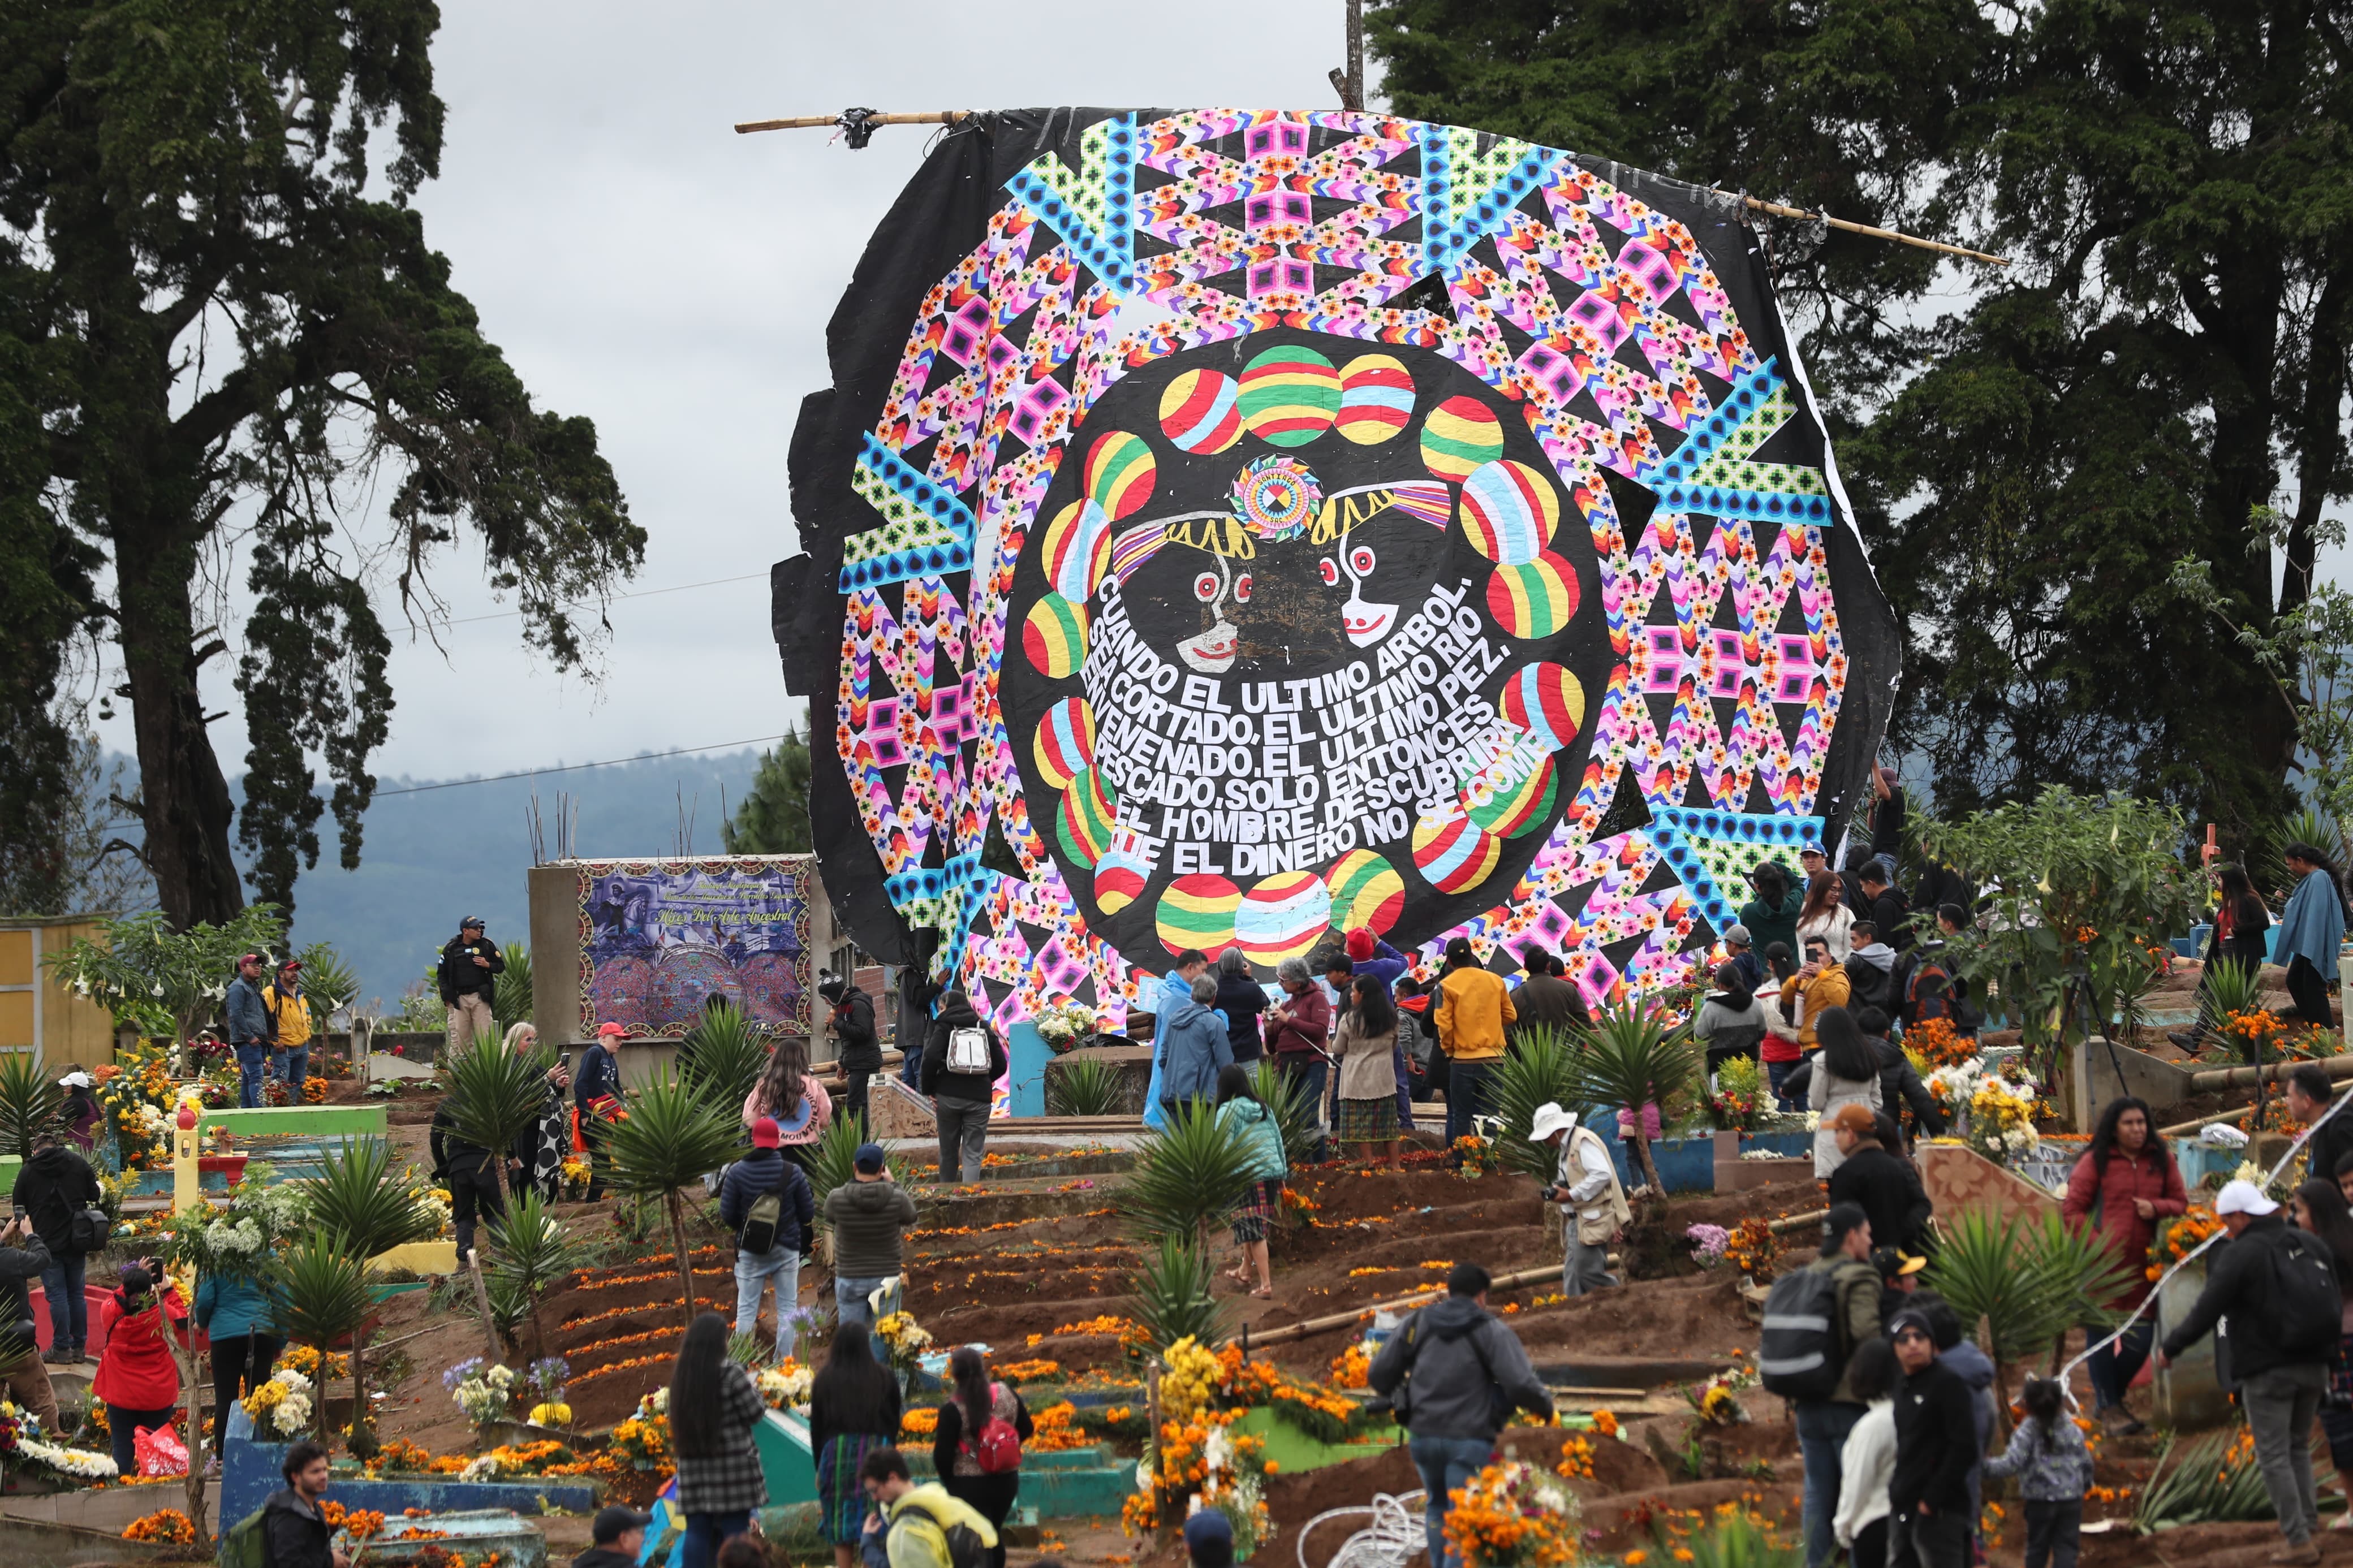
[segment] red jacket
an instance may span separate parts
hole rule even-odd
[[[112,1292],[102,1300],[100,1323],[107,1342],[90,1390],[104,1402],[129,1409],[153,1411],[174,1405],[181,1390],[179,1370],[171,1347],[164,1339],[163,1320],[166,1309],[185,1336],[186,1310],[174,1286],[167,1288],[159,1302],[140,1312],[125,1315],[121,1291]]]
[[[1296,1055],[1330,1047],[1331,1008],[1317,987],[1311,984],[1304,993],[1295,995],[1286,994],[1280,1005],[1288,1010],[1289,1021],[1282,1024],[1269,1023],[1266,1026],[1266,1051],[1271,1055]]]
[[[2143,1301],[2152,1288],[2146,1272],[2158,1219],[2141,1219],[2135,1206],[2135,1199],[2149,1199],[2157,1216],[2180,1215],[2187,1211],[2186,1192],[2177,1165],[2151,1143],[2136,1157],[2113,1148],[2103,1173],[2095,1170],[2089,1151],[2074,1165],[2063,1203],[2063,1216],[2079,1228],[2087,1221],[2099,1231],[2109,1251],[2131,1270],[2132,1286],[2109,1305],[2126,1310]]]

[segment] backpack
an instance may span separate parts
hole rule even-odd
[[[1770,1288],[1764,1311],[1762,1338],[1757,1361],[1763,1386],[1772,1394],[1797,1400],[1827,1400],[1838,1386],[1847,1354],[1840,1331],[1840,1285],[1832,1271],[1808,1267],[1776,1278]]]
[[[974,1459],[984,1475],[994,1475],[1018,1470],[1022,1456],[1019,1437],[1014,1426],[992,1412],[990,1417],[979,1429],[976,1435],[967,1432],[959,1444],[960,1448]],[[1002,1384],[991,1384],[992,1399],[1002,1388]]]
[[[1935,1019],[1944,1019],[1960,1033],[1968,1034],[1977,1028],[1981,1021],[1955,986],[1954,976],[1945,961],[1933,954],[1923,954],[1911,968],[1905,981],[1899,1015],[1907,1026]]]
[[[2270,1247],[2272,1276],[2267,1318],[2272,1340],[2292,1360],[2308,1359],[2333,1351],[2340,1342],[2342,1300],[2332,1263],[2290,1231]]]
[[[991,1559],[991,1551],[971,1527],[962,1522],[948,1523],[923,1503],[902,1498],[893,1511],[909,1510],[918,1512],[940,1529],[947,1545],[951,1568],[986,1568]]]
[[[98,1252],[105,1247],[111,1235],[111,1223],[104,1211],[95,1206],[74,1208],[69,1212],[68,1252],[87,1254]]]
[[[754,1199],[749,1208],[738,1238],[741,1251],[763,1256],[776,1248],[781,1230],[782,1201],[796,1168],[791,1160],[781,1160],[782,1168],[776,1187]]]
[[[963,1075],[987,1074],[990,1066],[989,1038],[986,1029],[976,1026],[956,1027],[950,1031],[944,1066],[947,1072]]]
[[[218,1568],[270,1568],[264,1524],[267,1506],[253,1511],[221,1534],[218,1543],[216,1560]]]
[[[1417,1311],[1407,1322],[1403,1331],[1409,1350],[1403,1379],[1386,1402],[1397,1426],[1409,1429],[1412,1382],[1420,1347],[1418,1332],[1421,1311]],[[1508,1423],[1514,1410],[1509,1397],[1495,1378],[1492,1363],[1474,1327],[1470,1335],[1471,1347],[1486,1382],[1490,1424],[1499,1430]]]

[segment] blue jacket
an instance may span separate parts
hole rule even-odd
[[[1376,941],[1376,958],[1355,962],[1352,965],[1352,974],[1372,976],[1380,982],[1386,993],[1393,997],[1395,982],[1409,969],[1409,961],[1395,948],[1384,941]]]
[[[2304,956],[2325,979],[2336,976],[2338,950],[2345,932],[2344,910],[2327,872],[2316,868],[2294,889],[2283,914],[2273,960],[2284,968],[2294,957]]]
[[[582,1054],[574,1084],[575,1103],[586,1114],[598,1098],[620,1095],[621,1086],[617,1059],[610,1050],[599,1043],[591,1046]]]
[[[723,1222],[731,1231],[740,1231],[754,1201],[776,1188],[784,1166],[785,1199],[779,1217],[776,1247],[797,1251],[807,1249],[804,1238],[813,1237],[814,1196],[805,1174],[797,1165],[785,1160],[779,1151],[755,1148],[744,1159],[729,1167],[722,1187],[720,1210]]]
[[[240,974],[228,986],[226,997],[227,1026],[230,1046],[268,1043],[271,1037],[269,1016],[261,998],[260,988]]]
[[[1159,1047],[1157,1056],[1162,1067],[1159,1094],[1163,1100],[1215,1100],[1217,1074],[1233,1060],[1229,1035],[1219,1013],[1188,998],[1183,1006],[1161,1016],[1158,1026]]]
[[[216,1340],[238,1338],[256,1333],[275,1336],[278,1331],[274,1302],[260,1283],[246,1278],[206,1273],[199,1280],[193,1310],[195,1322]]]

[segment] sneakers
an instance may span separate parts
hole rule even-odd
[[[77,1359],[69,1346],[54,1345],[40,1357],[45,1364],[55,1365],[70,1364]]]
[[[2265,1561],[2274,1564],[2315,1564],[2323,1561],[2316,1544],[2307,1542],[2285,1545],[2271,1552]]]

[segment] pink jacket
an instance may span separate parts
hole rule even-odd
[[[2094,1170],[2088,1150],[2071,1173],[2062,1211],[2066,1222],[2078,1228],[2096,1228],[2108,1250],[2131,1271],[2133,1286],[2108,1305],[2124,1310],[2140,1304],[2152,1288],[2146,1272],[2158,1220],[2139,1217],[2134,1200],[2148,1198],[2158,1217],[2177,1216],[2187,1212],[2186,1193],[2178,1165],[2148,1146],[2137,1158],[2117,1148],[2113,1151],[2103,1173]]]
[[[814,1113],[798,1131],[785,1131],[780,1142],[787,1146],[815,1143],[826,1130],[830,1119],[830,1099],[814,1076],[805,1075],[802,1081],[803,1092],[814,1107]],[[760,1103],[761,1088],[756,1084],[743,1104],[742,1123],[748,1131],[759,1118],[771,1113]]]

